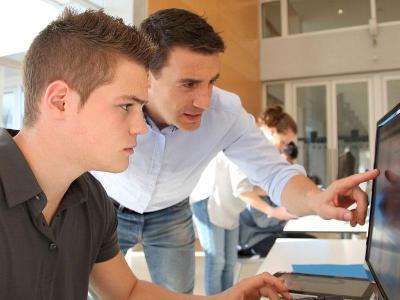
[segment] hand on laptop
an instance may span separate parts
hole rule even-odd
[[[217,300],[223,300],[227,299],[234,300],[251,300],[260,299],[261,296],[267,297],[271,300],[276,300],[283,299],[278,295],[280,295],[285,299],[292,299],[289,293],[287,288],[281,279],[278,278],[267,273],[263,273],[256,276],[245,279],[241,281],[237,284],[231,288],[222,293],[216,295],[210,298]]]
[[[368,204],[368,197],[366,193],[360,189],[359,184],[373,179],[379,175],[379,170],[372,170],[364,173],[357,174],[334,181],[325,191],[314,195],[313,197],[316,203],[314,208],[316,213],[324,219],[335,219],[349,221],[353,227],[359,224],[364,225],[366,216]],[[354,203],[357,205],[354,209],[347,209]]]

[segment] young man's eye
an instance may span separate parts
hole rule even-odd
[[[130,109],[128,108],[132,106],[132,104],[122,104],[124,105],[120,105],[120,106],[123,110],[127,111]]]

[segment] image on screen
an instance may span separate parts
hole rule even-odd
[[[378,125],[376,156],[376,167],[380,170],[380,174],[375,183],[374,191],[375,201],[373,204],[371,220],[373,219],[372,229],[370,233],[371,242],[367,259],[378,282],[388,299],[397,299],[400,294],[400,186],[400,117],[399,110],[390,117]]]

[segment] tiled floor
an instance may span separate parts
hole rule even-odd
[[[150,275],[147,266],[144,255],[142,251],[128,251],[126,258],[128,263],[133,270],[136,276],[141,279],[151,281]],[[257,274],[256,273],[263,260],[258,258],[252,259],[239,260],[237,266],[237,273],[235,277],[238,280]],[[204,295],[203,286],[203,278],[204,252],[200,251],[196,251],[196,267],[195,288],[194,293],[200,295]]]

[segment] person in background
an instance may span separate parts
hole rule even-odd
[[[123,253],[137,244],[142,245],[153,282],[175,291],[191,293],[194,287],[195,261],[195,237],[191,210],[188,198],[208,163],[222,150],[254,183],[266,190],[275,203],[284,206],[297,215],[319,214],[324,218],[335,218],[349,221],[352,225],[364,223],[367,209],[367,195],[358,188],[358,182],[373,179],[377,174],[376,170],[335,182],[327,192],[323,193],[306,177],[301,167],[287,163],[273,146],[265,140],[250,114],[245,111],[238,95],[214,86],[220,74],[220,57],[226,47],[221,37],[204,18],[184,9],[171,8],[155,12],[142,22],[140,28],[158,48],[150,64],[149,102],[144,109],[148,132],[139,137],[134,158],[130,159],[128,170],[118,174],[99,172],[94,173],[118,208],[118,240]],[[346,209],[354,202],[358,203],[356,210]]]
[[[205,170],[190,197],[194,219],[200,242],[205,253],[204,278],[205,294],[210,295],[218,293],[232,286],[234,281],[234,271],[237,258],[237,246],[239,242],[239,215],[245,208],[247,203],[249,207],[268,220],[289,220],[297,217],[288,212],[285,207],[278,207],[266,198],[266,194],[261,188],[252,185],[245,174],[240,171],[236,165],[229,161],[221,151],[210,163]],[[293,140],[297,131],[297,126],[291,117],[283,111],[281,107],[266,110],[262,115],[262,126],[264,131],[276,146],[286,147],[285,142]],[[264,126],[267,122],[269,127]]]
[[[258,117],[257,122],[259,128],[260,128],[267,140],[281,152],[289,143],[294,141],[296,137],[298,129],[297,130],[297,125],[293,118],[287,113],[284,110],[281,106],[277,106],[268,108]]]
[[[286,287],[279,279],[265,273],[243,281],[229,290],[212,298],[174,293],[149,282],[140,280],[132,273],[119,249],[116,230],[117,218],[113,204],[100,184],[88,171],[93,170],[120,172],[127,168],[130,156],[135,152],[137,137],[147,132],[142,110],[148,99],[148,65],[155,50],[148,38],[134,28],[100,11],[86,11],[81,14],[67,8],[58,19],[50,24],[35,38],[26,55],[24,65],[25,114],[23,127],[19,133],[0,128],[0,299],[55,299],[59,300],[86,299],[89,283],[101,299],[129,299],[164,300],[217,299],[248,300],[259,299],[262,295],[275,300],[279,299],[278,293],[290,300]]]
[[[252,185],[245,174],[239,170],[237,166],[227,159],[222,151],[209,163],[190,197],[193,215],[199,239],[205,253],[204,268],[204,290],[206,295],[214,295],[231,287],[234,282],[234,272],[237,259],[237,247],[239,240],[239,215],[247,203],[264,214],[285,220],[296,218],[284,208],[276,208],[265,202],[259,194],[260,190]]]
[[[282,232],[287,221],[296,217],[287,212],[285,207],[276,205],[262,188],[256,187],[255,190],[264,203],[271,207],[271,209],[275,210],[275,214],[271,214],[265,213],[249,205],[240,213],[239,240],[239,256],[246,257],[258,254],[264,257],[272,246],[276,236]],[[266,109],[258,118],[258,125],[268,140],[279,150],[281,154],[291,165],[297,156],[297,148],[293,141],[296,137],[298,129],[296,123],[290,115],[284,111],[281,106],[277,106]]]

